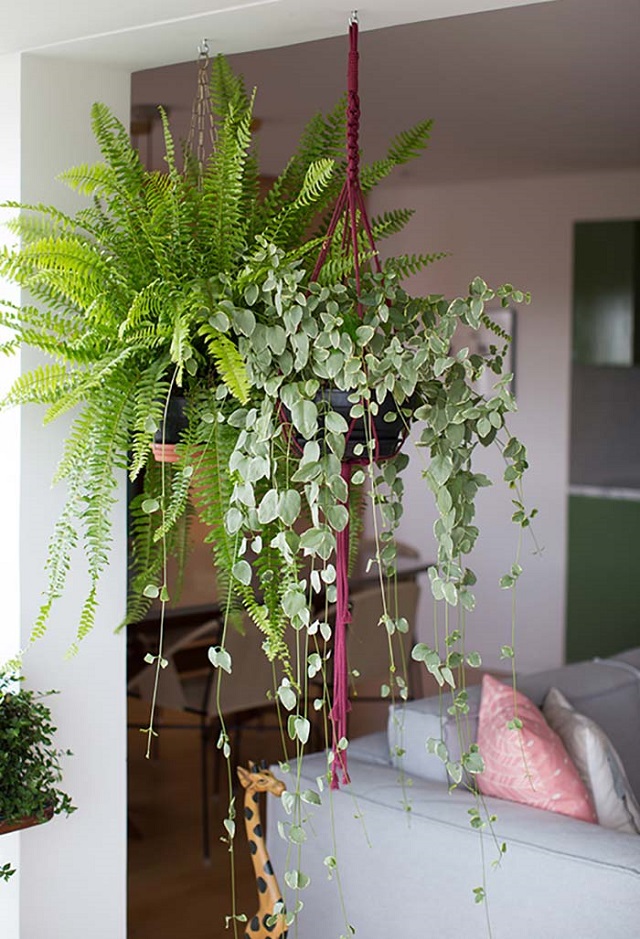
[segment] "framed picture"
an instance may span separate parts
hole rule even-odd
[[[483,324],[477,331],[460,323],[451,341],[451,354],[455,355],[463,348],[468,348],[470,355],[475,354],[484,355],[488,354],[491,346],[502,348],[505,344],[503,339]],[[504,308],[500,307],[496,309],[486,308],[485,312],[492,321],[511,338],[503,363],[503,373],[513,373],[513,378],[509,387],[514,396],[516,392],[516,341],[517,311],[514,307]],[[484,374],[473,384],[477,391],[484,396],[491,396],[494,386],[499,379],[497,375],[489,369],[485,369]]]

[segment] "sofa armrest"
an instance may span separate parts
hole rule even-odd
[[[326,856],[337,855],[348,918],[362,936],[377,937],[387,934],[381,923],[394,923],[393,932],[411,936],[416,923],[429,923],[429,934],[449,935],[454,916],[456,931],[469,930],[468,935],[483,935],[486,930],[484,906],[474,903],[473,889],[483,883],[483,850],[489,906],[496,936],[517,934],[519,939],[573,935],[586,939],[629,939],[640,920],[640,839],[554,814],[499,800],[486,800],[488,811],[498,815],[495,831],[498,843],[507,843],[507,852],[496,871],[490,866],[497,854],[490,834],[472,829],[468,810],[476,805],[472,795],[425,780],[416,780],[404,791],[410,803],[404,805],[397,769],[350,759],[351,786],[323,794],[323,805],[314,810],[308,838],[295,865],[313,878],[305,893],[299,933],[307,939],[336,939],[346,932],[334,883],[327,882]],[[283,875],[289,845],[278,836],[277,821],[289,820],[279,804],[269,815],[269,845],[275,869]],[[305,758],[301,772],[304,786],[326,772],[326,756],[319,754]],[[337,833],[337,847],[333,844],[332,829]]]

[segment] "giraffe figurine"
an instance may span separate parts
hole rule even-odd
[[[287,787],[267,769],[250,762],[248,770],[241,766],[237,767],[238,777],[245,790],[244,809],[246,832],[256,878],[259,906],[257,912],[250,921],[245,932],[245,939],[287,939],[287,929],[284,915],[278,915],[276,922],[271,927],[268,922],[274,914],[275,905],[283,902],[281,892],[269,858],[261,822],[259,802],[261,792],[269,792],[279,798]]]

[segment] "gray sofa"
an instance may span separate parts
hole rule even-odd
[[[299,868],[312,879],[300,896],[304,903],[295,935],[303,939],[336,939],[349,934],[342,911],[335,876],[329,881],[325,857],[337,855],[347,919],[361,939],[420,937],[489,936],[500,939],[625,939],[640,937],[640,836],[616,832],[560,815],[501,800],[487,799],[487,808],[498,816],[495,828],[497,839],[508,846],[500,866],[491,866],[497,851],[490,834],[472,829],[468,810],[476,806],[473,796],[461,790],[449,791],[440,760],[426,753],[424,742],[431,733],[432,698],[409,703],[403,718],[406,755],[411,782],[403,794],[399,770],[391,763],[387,733],[376,734],[353,741],[349,748],[350,786],[329,794],[325,789],[322,806],[308,806],[307,838],[298,861],[291,845],[279,836],[277,822],[291,822],[279,801],[269,803],[268,842],[275,871]],[[519,679],[519,689],[540,704],[550,687],[558,687],[578,710],[596,721],[606,732],[621,757],[635,794],[640,796],[640,648],[610,659],[578,664]],[[306,756],[300,769],[300,790],[316,786],[316,779],[327,771],[325,754]],[[483,852],[488,902],[475,904],[473,890],[483,882]],[[479,691],[471,695],[470,725],[473,731]],[[392,741],[399,721],[391,720]],[[295,790],[294,778],[288,778],[288,789]]]

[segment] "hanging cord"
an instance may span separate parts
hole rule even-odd
[[[208,40],[204,38],[198,50],[197,90],[192,106],[191,118],[189,132],[186,143],[187,152],[191,152],[195,158],[198,167],[200,184],[203,169],[210,153],[213,149],[215,140],[214,119],[212,110],[209,80],[209,71],[210,61]]]
[[[349,21],[349,50],[347,76],[346,140],[347,162],[346,178],[340,193],[311,279],[316,280],[327,258],[335,233],[343,218],[342,247],[345,253],[352,251],[356,289],[359,298],[361,284],[359,233],[363,229],[372,252],[375,271],[382,271],[366,209],[360,181],[360,153],[359,134],[360,124],[358,22],[357,15],[353,12]],[[349,525],[336,535],[336,562],[337,582],[336,617],[334,631],[334,675],[331,717],[332,723],[332,752],[331,787],[336,790],[341,782],[348,783],[347,755],[344,746],[347,730],[347,718],[350,707],[348,691],[347,628],[350,621],[348,572],[349,550]],[[341,474],[349,488],[351,477],[351,464],[359,460],[342,461]],[[358,298],[357,308],[359,317],[364,314]],[[374,431],[376,458],[378,449],[377,436]]]
[[[354,258],[354,270],[357,290],[360,290],[360,278],[361,272],[358,245],[359,228],[363,228],[373,255],[373,263],[378,274],[382,271],[370,222],[367,213],[360,181],[360,147],[359,140],[360,122],[358,24],[357,16],[354,12],[350,17],[349,34],[350,44],[347,75],[346,144],[347,156],[347,175],[335,207],[322,247],[312,274],[311,279],[316,280],[327,258],[336,231],[343,215],[345,216],[345,228]],[[361,307],[358,303],[358,312],[362,315]]]
[[[348,687],[348,671],[346,631],[351,620],[349,605],[348,563],[349,552],[349,524],[336,535],[336,583],[337,591],[334,633],[334,678],[331,716],[333,736],[332,745],[333,760],[331,771],[331,789],[339,789],[339,773],[343,784],[350,783],[347,766],[347,752],[341,747],[347,736],[347,720],[350,707]],[[351,464],[342,463],[341,475],[349,488],[351,476]]]

